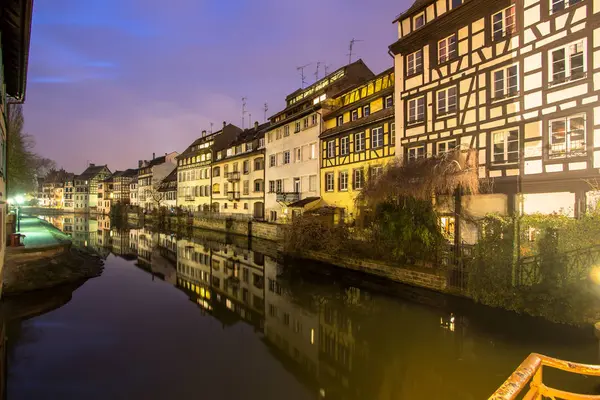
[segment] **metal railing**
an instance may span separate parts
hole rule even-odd
[[[240,180],[240,172],[238,171],[233,171],[235,172],[230,172],[225,174],[226,179],[229,181],[236,181]]]
[[[577,140],[571,139],[568,144],[568,146],[566,142],[557,144],[550,145],[549,152],[549,158],[568,158],[586,156],[586,142],[582,139]]]
[[[543,366],[548,367],[580,375],[593,376],[600,376],[600,366],[596,365],[589,365],[570,362],[534,353],[532,353],[523,362],[494,394],[488,400],[515,400],[519,398],[526,400],[558,399],[571,400],[598,399],[598,396],[578,394],[564,391],[552,388],[545,385],[543,381]],[[526,388],[529,383],[529,389],[522,397],[518,397]]]

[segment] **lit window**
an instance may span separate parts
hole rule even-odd
[[[443,63],[448,61],[456,57],[457,46],[456,45],[456,35],[454,34],[450,36],[443,39],[438,42],[438,63]]]
[[[353,189],[358,190],[362,189],[364,186],[364,173],[362,168],[358,169],[353,170]]]
[[[586,68],[585,67],[586,61],[585,40],[581,40],[551,51],[550,59],[551,69],[552,85],[574,80],[585,77]]]
[[[549,0],[551,5],[551,12],[554,13],[561,11],[568,7],[583,1],[584,0]]]
[[[586,154],[586,145],[585,141],[586,125],[586,118],[584,114],[580,114],[550,121],[550,149],[549,156],[552,158],[559,158],[583,156]]]
[[[425,157],[425,150],[424,146],[419,146],[417,147],[409,148],[408,151],[408,160],[411,161],[420,159]]]
[[[496,164],[511,163],[518,162],[519,158],[519,132],[517,128],[509,131],[493,133],[493,155],[492,162]]]
[[[422,49],[412,53],[407,56],[407,75],[412,75],[417,73],[421,73],[423,69],[423,53]]]
[[[342,191],[347,191],[348,189],[348,173],[347,171],[343,171],[339,173],[339,190]]]
[[[335,141],[333,140],[327,142],[327,157],[330,158],[334,158],[335,156]]]
[[[355,151],[358,152],[363,151],[366,149],[366,145],[365,132],[354,133]]]
[[[340,155],[348,155],[350,151],[350,143],[349,136],[345,136],[340,139]]]
[[[422,13],[414,17],[413,22],[414,20],[414,28],[415,30],[421,28],[425,23],[425,13]]]
[[[330,192],[334,191],[334,174],[332,173],[327,173],[325,177],[326,182],[325,183],[326,187],[326,191]]]
[[[497,13],[492,16],[493,34],[493,40],[500,40],[516,32],[515,13],[515,5],[513,5]]]
[[[317,157],[317,144],[315,143],[311,143],[310,146],[310,159],[316,159]]]
[[[371,129],[371,148],[375,148],[382,147],[383,145],[383,127],[377,127],[379,128],[375,128]]]
[[[425,97],[424,96],[408,100],[408,123],[415,123],[424,121],[425,104]]]
[[[455,149],[456,147],[456,140],[449,140],[451,141],[438,142],[437,145],[437,154],[443,154],[451,151]]]
[[[518,65],[513,65],[494,71],[493,74],[493,81],[494,89],[493,87],[494,99],[502,99],[508,97],[512,97],[517,95],[519,91],[518,80]]]
[[[457,102],[457,98],[456,87],[448,87],[450,88],[443,89],[437,92],[437,112],[438,116],[442,116],[446,114],[452,113],[456,111]]]

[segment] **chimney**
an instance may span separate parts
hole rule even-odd
[[[202,130],[202,137],[205,137],[206,135],[206,130]]]
[[[227,124],[226,125],[226,121],[223,121],[223,128],[225,128]]]
[[[143,164],[143,160],[139,160],[138,163],[138,168],[141,168]]]
[[[153,151],[152,160],[156,159],[155,158],[155,154]]]
[[[257,129],[259,125],[259,122],[257,121],[255,121],[254,126],[255,129]]]
[[[95,167],[95,164],[94,163],[90,163],[89,166],[90,167]]]

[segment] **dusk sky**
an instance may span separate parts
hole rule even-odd
[[[138,160],[173,151],[181,152],[213,122],[215,132],[226,121],[241,126],[241,97],[247,97],[247,107],[253,120],[264,121],[263,103],[269,103],[268,117],[283,108],[285,96],[300,87],[301,79],[296,67],[312,63],[306,70],[307,82],[312,84],[317,61],[327,62],[330,73],[347,63],[349,41],[353,38],[364,40],[355,45],[355,59],[362,58],[375,74],[392,66],[394,60],[387,54],[388,46],[398,39],[393,19],[411,4],[412,0],[174,0],[168,2],[152,0],[35,0],[25,114],[27,132],[35,136],[37,153],[56,161],[58,166],[80,174],[89,162],[108,165],[112,170],[136,167]]]

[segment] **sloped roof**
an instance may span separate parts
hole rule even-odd
[[[33,0],[3,0],[0,3],[0,27],[1,37],[2,59],[4,66],[4,79],[7,94],[21,101],[24,101],[27,76],[27,67],[29,57]]]
[[[78,175],[79,180],[80,179],[90,179],[94,177],[98,174],[105,168],[108,166],[104,165],[95,165],[93,166],[89,166],[82,174]]]
[[[365,125],[377,122],[394,116],[394,107],[387,108],[369,115],[369,116],[355,120],[333,128],[326,130],[321,133],[320,138],[325,138],[335,134],[356,128]]]
[[[397,18],[392,22],[395,23],[401,19],[409,16],[420,11],[426,7],[427,5],[432,4],[436,1],[434,0],[415,0],[415,2],[405,11],[399,15],[398,14]]]

